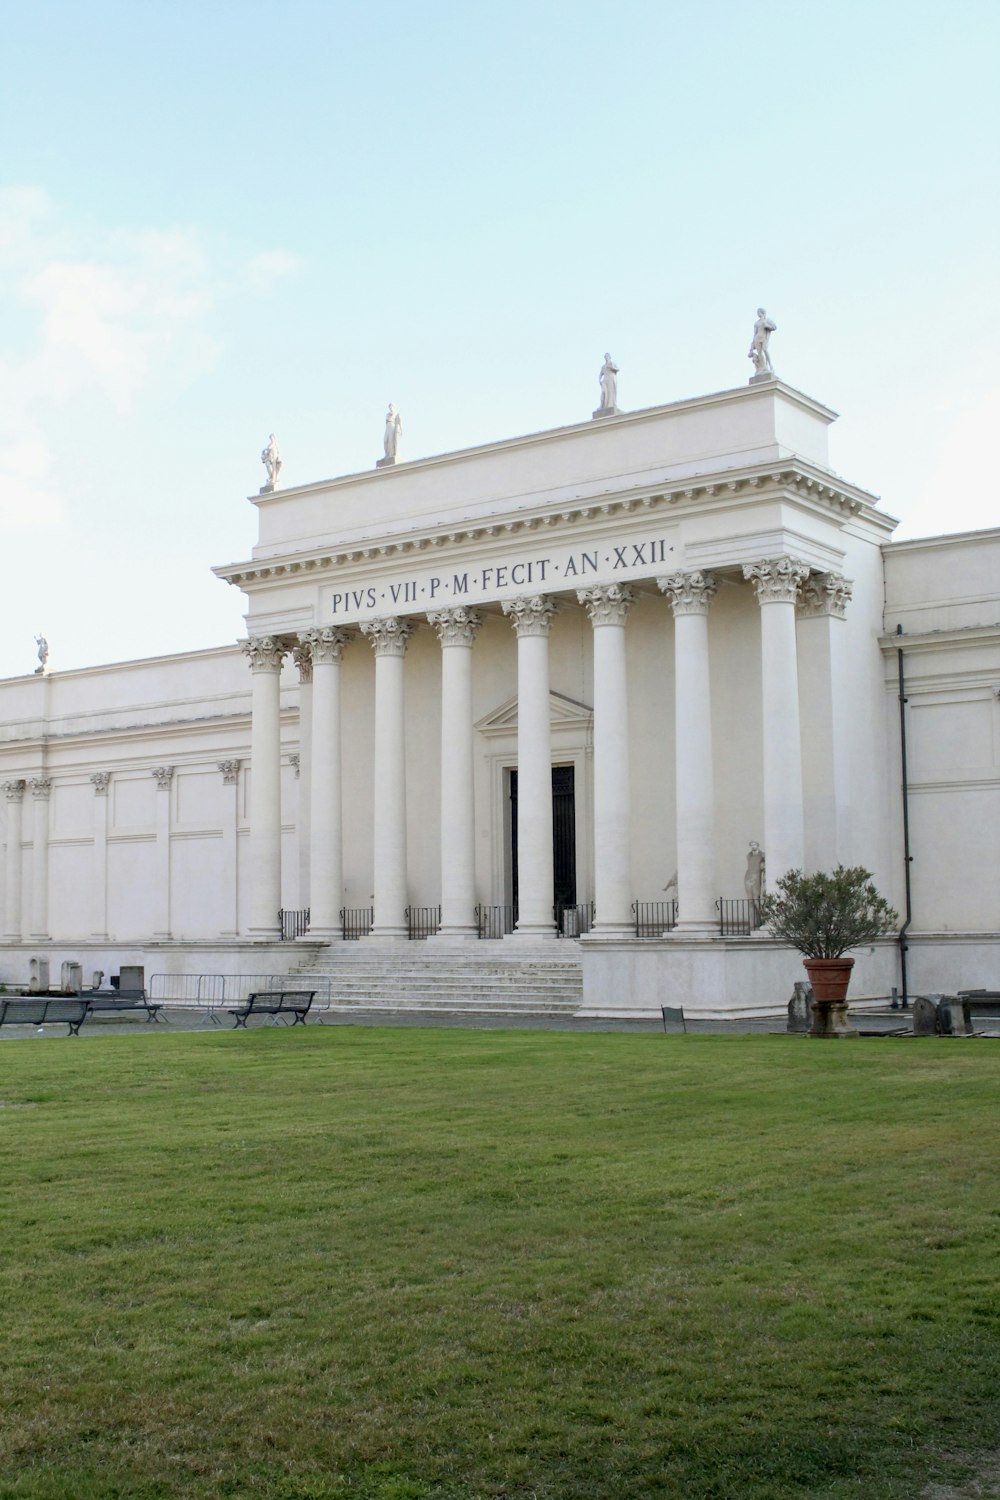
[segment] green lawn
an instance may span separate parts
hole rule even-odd
[[[3,1295],[0,1498],[267,1497],[278,1500],[516,1497],[520,1500],[769,1500],[974,1494],[998,1444],[1000,1208],[1000,1045],[984,1041],[818,1042],[802,1039],[311,1027],[238,1033],[116,1036],[0,1042],[0,1271]]]

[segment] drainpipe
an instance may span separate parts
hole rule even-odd
[[[897,650],[902,804],[905,905],[905,919],[898,935],[901,985],[901,1008],[906,1010],[908,1006],[907,967],[907,932],[912,919],[911,894],[911,869],[912,857],[910,851],[906,726],[905,707],[908,701],[905,695],[904,660],[904,651],[900,646]],[[896,628],[897,637],[903,636],[903,627],[899,623]]]

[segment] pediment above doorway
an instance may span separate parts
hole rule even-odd
[[[551,728],[564,730],[573,728],[591,730],[593,722],[593,707],[556,692],[549,691],[549,716]],[[516,734],[518,722],[518,700],[516,694],[476,722],[475,729],[486,737]]]

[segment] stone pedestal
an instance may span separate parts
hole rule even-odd
[[[597,409],[592,412],[592,419],[598,419],[620,415],[622,410],[615,405],[611,407],[602,407]]]
[[[753,375],[748,382],[751,385],[776,381],[777,377],[773,371],[763,371]]]
[[[394,457],[384,457],[376,461],[375,467],[378,468],[389,467],[393,466],[397,463],[397,459]]]

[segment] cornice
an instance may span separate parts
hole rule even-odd
[[[476,457],[527,448],[540,444],[604,432],[612,428],[638,425],[664,416],[742,402],[766,400],[777,393],[793,404],[828,423],[836,421],[838,414],[813,398],[776,379],[756,386],[747,385],[632,411],[620,412],[595,424],[591,418],[553,428],[415,459],[403,460],[384,468],[363,470],[297,486],[283,486],[278,490],[251,494],[247,497],[257,508],[265,508],[288,497],[305,496],[360,483],[377,484],[391,482],[408,473],[445,467]]]
[[[886,634],[879,637],[880,649],[887,654],[895,654],[896,650],[930,652],[962,648],[977,642],[991,643],[1000,638],[1000,622],[984,625],[977,625],[924,632]]]
[[[313,574],[322,575],[343,567],[454,546],[542,531],[558,531],[566,527],[639,513],[679,514],[691,506],[726,505],[739,498],[775,499],[783,492],[786,497],[825,509],[842,521],[859,517],[890,531],[898,522],[875,508],[878,498],[801,459],[779,464],[770,463],[717,471],[695,480],[690,477],[653,489],[644,488],[573,506],[561,504],[457,526],[451,524],[395,531],[392,536],[380,535],[343,548],[309,548],[266,559],[244,561],[212,568],[215,575],[238,587]]]

